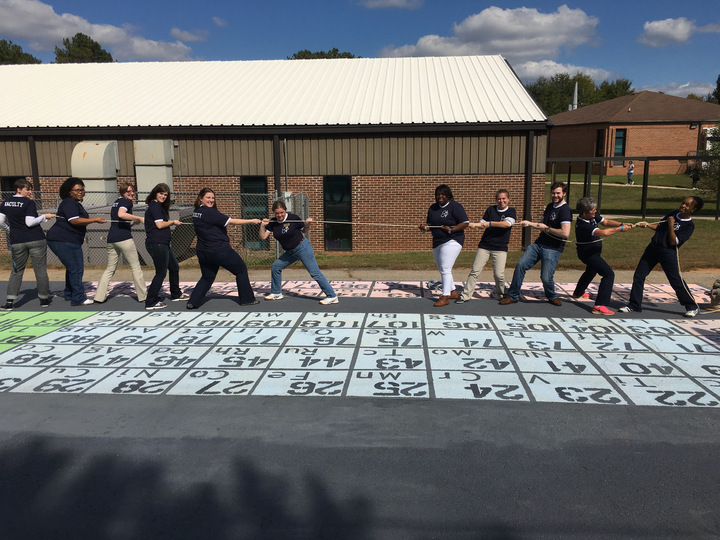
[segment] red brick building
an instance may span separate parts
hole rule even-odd
[[[617,161],[605,161],[603,174],[610,175],[624,174],[627,166],[626,156],[636,157],[669,156],[694,156],[699,149],[704,148],[707,129],[716,127],[720,117],[720,105],[647,91],[629,95],[550,116],[551,123],[548,138],[548,159],[576,157],[619,157]],[[687,163],[676,161],[654,161],[651,168],[652,173],[663,174],[686,173]],[[644,163],[635,161],[635,174],[643,174]],[[558,163],[556,172],[567,172],[567,163]]]

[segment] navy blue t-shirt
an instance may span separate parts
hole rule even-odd
[[[272,233],[275,240],[279,242],[282,248],[286,251],[294,249],[304,240],[304,236],[302,230],[306,225],[298,215],[291,213],[286,213],[286,220],[282,222],[278,222],[277,218],[271,218],[269,222],[265,228]]]
[[[131,200],[124,197],[119,197],[113,204],[111,208],[111,223],[107,238],[107,243],[112,243],[124,241],[132,238],[131,227],[131,221],[119,218],[119,210],[121,207],[126,209],[128,213],[132,214],[133,204]]]
[[[562,204],[556,207],[551,203],[547,205],[543,215],[543,223],[554,229],[560,229],[563,223],[572,223],[572,211],[567,203],[563,202]],[[549,233],[542,231],[535,243],[542,247],[556,250],[562,252],[565,245],[565,240],[559,238]]]
[[[161,203],[153,199],[148,205],[145,215],[145,220],[144,224],[146,233],[146,244],[162,244],[169,245],[171,241],[171,229],[168,227],[161,229],[158,228],[155,221],[169,221],[169,216],[163,209]]]
[[[450,200],[443,208],[437,202],[429,207],[427,215],[426,224],[433,226],[439,226],[443,225],[454,226],[464,222],[469,222],[467,215],[462,205],[454,200]],[[438,227],[430,229],[433,237],[433,248],[437,247],[448,241],[453,240],[457,241],[460,245],[464,245],[465,236],[464,231],[455,231],[448,233]]]
[[[677,246],[678,248],[689,239],[694,231],[694,224],[691,218],[685,219],[678,218],[679,210],[672,210],[665,215],[661,223],[659,223],[653,236],[651,242],[654,245],[662,247],[675,247],[669,245],[667,240],[668,226],[667,219],[671,216],[675,217],[674,229],[677,240]]]
[[[34,218],[38,217],[35,201],[26,197],[11,196],[0,205],[0,212],[6,216],[7,224],[10,229],[10,244],[16,244],[37,241],[45,239],[45,235],[40,225],[28,227],[25,220],[28,216]]]
[[[577,253],[580,258],[602,252],[602,237],[593,235],[593,231],[597,229],[599,224],[605,219],[596,212],[593,218],[586,220],[578,216],[575,225],[575,231],[577,246]]]
[[[494,221],[492,222],[502,221],[509,222],[511,226],[507,228],[501,227],[492,227],[486,228],[480,241],[478,247],[484,249],[491,251],[508,251],[508,247],[512,226],[516,220],[516,210],[512,207],[508,207],[502,211],[497,208],[497,204],[487,208],[482,219],[487,222]]]
[[[86,231],[86,226],[75,226],[70,223],[73,218],[89,218],[88,214],[83,207],[81,203],[69,196],[62,200],[56,213],[56,220],[52,227],[48,230],[47,236],[47,240],[53,241],[68,242],[78,244],[82,244],[84,240]]]
[[[196,250],[208,253],[218,253],[231,249],[229,238],[227,234],[226,226],[231,218],[221,213],[214,207],[209,207],[201,205],[193,211],[193,222],[197,238]]]

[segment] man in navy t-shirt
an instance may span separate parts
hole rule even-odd
[[[566,242],[570,234],[572,219],[572,213],[565,200],[566,194],[566,185],[561,182],[556,182],[551,185],[551,203],[547,205],[541,222],[534,223],[526,220],[521,221],[522,226],[528,226],[539,229],[541,233],[535,242],[528,247],[516,266],[511,284],[506,296],[500,301],[501,306],[517,302],[524,277],[527,271],[541,260],[541,279],[546,297],[552,305],[559,306],[563,304],[555,292],[554,272]]]
[[[50,303],[50,295],[49,280],[46,267],[47,244],[45,235],[40,225],[49,219],[55,218],[55,214],[49,213],[38,215],[35,202],[31,199],[32,193],[32,184],[24,178],[16,181],[14,185],[15,194],[4,201],[0,206],[0,226],[9,230],[9,242],[11,246],[12,268],[7,288],[6,302],[0,309],[7,311],[12,310],[14,302],[19,293],[28,256],[32,261],[38,289],[38,296],[41,307],[48,307]]]
[[[473,295],[478,277],[489,258],[492,258],[496,293],[500,299],[505,295],[505,282],[504,271],[506,262],[511,229],[516,220],[516,209],[509,206],[509,192],[503,188],[496,192],[496,204],[487,208],[483,217],[479,223],[470,223],[469,227],[485,229],[483,235],[479,243],[474,262],[465,284],[463,291],[454,303],[463,303],[469,300]]]

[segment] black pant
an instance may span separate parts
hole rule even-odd
[[[633,283],[630,295],[629,307],[636,311],[642,311],[642,303],[645,279],[656,265],[660,264],[679,301],[687,310],[698,309],[697,305],[680,274],[676,248],[658,246],[651,243],[647,247],[640,260],[633,277]]]
[[[246,265],[240,255],[232,249],[229,249],[218,253],[201,251],[196,252],[202,275],[191,295],[189,303],[197,307],[200,303],[211,287],[214,281],[220,267],[224,268],[236,276],[236,282],[238,290],[239,300],[240,304],[246,304],[254,301],[255,297],[252,289],[250,283]]]
[[[155,274],[148,289],[145,305],[149,307],[154,305],[160,300],[159,295],[165,277],[169,272],[169,281],[171,298],[179,298],[182,294],[179,284],[179,264],[169,244],[151,244],[147,243],[146,247],[153,261],[155,268]]]
[[[580,260],[586,265],[586,269],[579,279],[574,292],[574,296],[581,296],[585,291],[596,275],[599,274],[602,278],[599,285],[595,305],[607,306],[610,301],[615,277],[613,270],[602,257],[600,251],[587,255],[579,256]]]

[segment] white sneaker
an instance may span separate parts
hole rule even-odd
[[[88,298],[79,305],[90,305],[94,303],[94,299]]]
[[[697,308],[695,309],[691,309],[686,311],[683,316],[687,318],[691,318],[694,317],[699,314],[699,309]]]
[[[151,306],[146,306],[145,310],[157,310],[162,309],[168,307],[166,306],[168,305],[163,302],[160,301]]]
[[[171,298],[171,301],[175,302],[180,301],[187,301],[190,299],[190,295],[186,293],[182,293],[179,297],[173,298]]]
[[[280,293],[270,293],[263,298],[267,301],[281,300],[284,296]]]
[[[631,313],[636,311],[629,306],[623,306],[618,309],[618,312],[625,313]]]
[[[338,304],[339,300],[337,296],[333,297],[327,297],[319,301],[319,303],[323,305]]]

